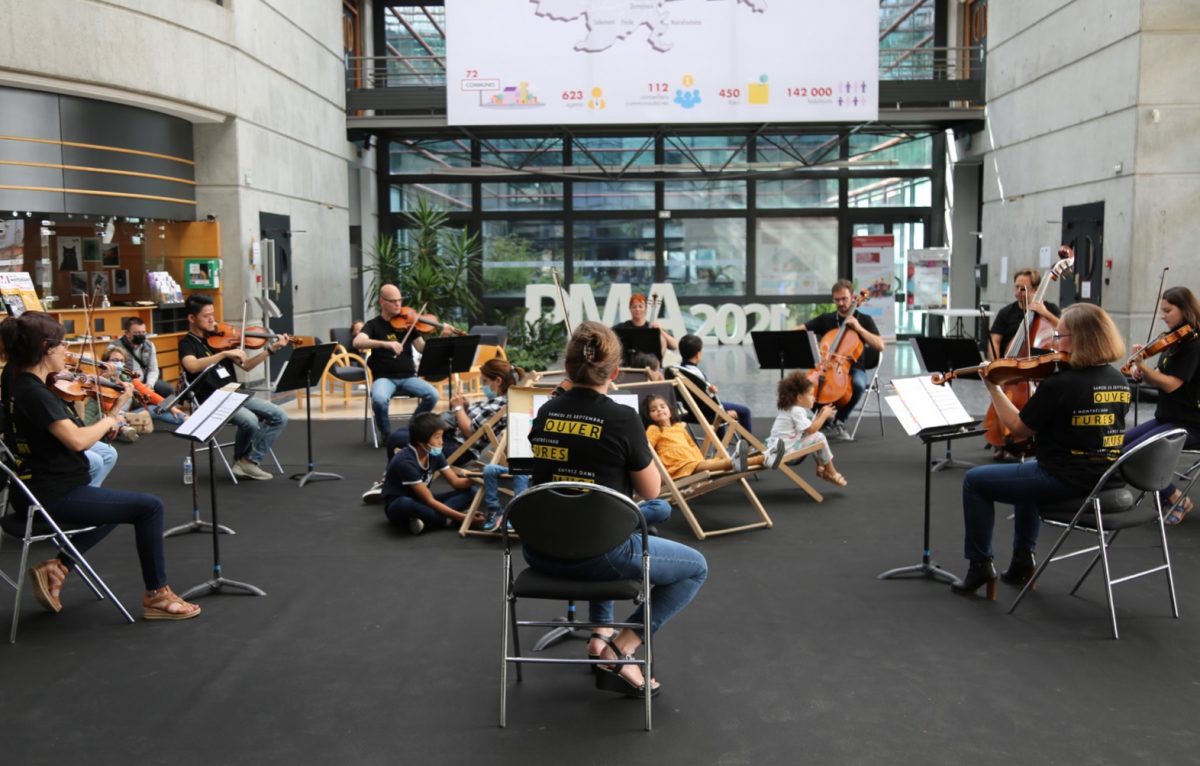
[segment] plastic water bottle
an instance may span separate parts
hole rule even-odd
[[[183,483],[190,486],[193,482],[193,463],[190,455],[185,458],[183,465]]]

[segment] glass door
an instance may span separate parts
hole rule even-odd
[[[917,217],[912,219],[887,222],[855,222],[850,225],[851,237],[879,235],[892,235],[894,239],[892,285],[895,292],[894,322],[895,334],[898,339],[922,334],[925,311],[908,309],[908,255],[910,250],[926,248],[926,221]]]

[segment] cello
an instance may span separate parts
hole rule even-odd
[[[1043,302],[1048,286],[1073,267],[1075,254],[1069,246],[1060,246],[1058,253],[1061,257],[1042,280],[1032,300],[1026,299],[1023,322],[1005,351],[1003,358],[1012,359],[1032,357],[1034,348],[1048,348],[1055,328],[1050,322],[1030,309],[1031,304]],[[1033,447],[1032,442],[1014,442],[1009,431],[1000,420],[993,405],[989,405],[984,421],[985,439],[989,445],[1025,456],[1032,455]],[[1006,395],[1020,411],[1032,395],[1035,383],[1029,378],[1023,378],[1002,386]]]
[[[847,325],[843,322],[837,329],[826,332],[819,341],[821,359],[817,366],[807,376],[815,385],[815,402],[820,405],[829,404],[842,407],[848,404],[853,394],[851,368],[864,352],[864,344],[857,332],[847,332]],[[871,297],[869,289],[862,289],[852,300],[848,316]]]

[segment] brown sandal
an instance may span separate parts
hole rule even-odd
[[[834,469],[829,469],[822,465],[817,466],[816,474],[819,478],[841,487],[845,487],[848,483],[844,476]]]
[[[146,593],[143,599],[143,618],[147,620],[181,620],[190,619],[200,614],[201,610],[200,606],[185,601],[172,591],[168,585]]]
[[[32,589],[34,597],[43,607],[52,612],[57,613],[62,610],[62,604],[60,600],[60,593],[69,571],[59,559],[50,559],[30,568],[28,572],[32,582]]]

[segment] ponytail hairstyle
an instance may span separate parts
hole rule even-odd
[[[34,367],[42,361],[50,349],[62,343],[64,336],[64,330],[61,324],[48,313],[29,311],[18,317],[7,319],[0,323],[0,351],[7,366],[19,371]]]
[[[524,373],[520,368],[514,367],[507,361],[498,357],[494,357],[483,364],[479,370],[481,376],[487,378],[498,379],[502,381],[501,389],[495,393],[501,396],[506,395],[508,388],[518,382],[523,377]]]
[[[574,384],[588,386],[604,386],[610,381],[621,360],[622,347],[615,333],[607,326],[595,321],[588,321],[580,324],[576,329],[568,342],[565,359],[565,367],[568,377]]]

